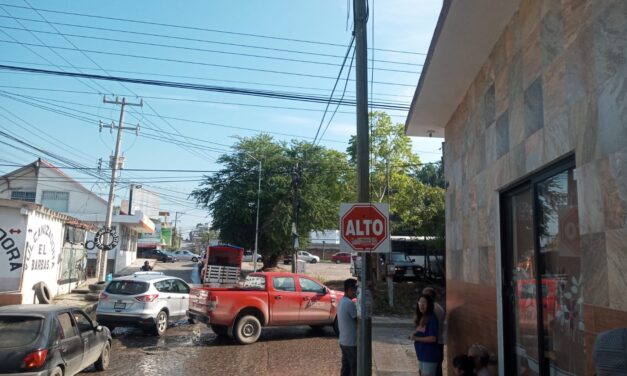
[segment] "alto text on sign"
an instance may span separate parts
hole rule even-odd
[[[340,210],[340,226],[341,230],[340,247],[341,251],[385,252],[389,252],[390,248],[389,243],[389,220],[388,215],[389,211],[388,204],[371,203],[358,204],[342,204]]]

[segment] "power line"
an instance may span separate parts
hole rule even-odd
[[[340,64],[334,63],[299,59],[251,54],[236,52],[215,50],[166,44],[160,43],[141,42],[137,41],[112,38],[99,37],[65,33],[64,36],[79,38],[122,43],[147,46],[168,48],[191,51],[238,56],[281,61],[301,63],[329,66],[340,66]],[[4,29],[20,30],[21,31],[25,30],[34,33],[58,35],[58,33],[40,30],[36,30],[23,28],[23,29],[6,26],[3,26]],[[382,71],[413,74],[418,74],[421,72],[387,68],[376,68]]]
[[[215,79],[197,76],[176,75],[142,71],[114,70],[108,69],[109,72],[144,75],[149,76],[174,78],[195,79],[203,81],[218,82],[223,82],[237,84],[264,86],[288,88],[293,89],[298,89],[329,92],[327,88],[321,88],[291,85],[284,85],[269,83],[231,80]],[[33,66],[58,66],[56,65],[39,63],[35,62],[29,62],[10,60],[0,60],[2,62],[9,64],[27,64]],[[380,93],[381,96],[393,97],[411,99],[412,95],[403,95],[387,93]],[[97,70],[99,69],[84,67],[80,67],[81,70]],[[60,67],[67,68],[68,66],[57,65]],[[27,72],[19,72],[23,74],[32,74]],[[354,94],[354,91],[348,91],[346,92]],[[143,97],[147,99],[151,97]]]
[[[353,50],[353,54],[351,58],[351,61],[349,65],[349,70],[347,74],[347,78],[346,78],[342,94],[340,98],[340,103],[344,98],[347,88],[349,80],[347,79],[350,77],[351,71],[352,68],[356,50]],[[322,139],[326,133],[340,106],[339,102],[335,108],[333,113],[329,119],[325,128],[320,137],[320,139]],[[321,124],[322,126],[322,121]]]
[[[344,98],[346,92],[347,84],[349,80],[354,59],[355,53],[355,49],[353,49],[353,52],[346,77],[345,83],[340,101],[338,102],[332,115],[329,120],[325,129],[320,136],[321,140],[324,136],[326,130],[336,114],[341,102]],[[316,137],[314,139],[313,144],[315,144],[326,116],[327,112],[329,108],[331,99],[332,99],[333,93],[329,98],[319,125],[316,133]],[[338,75],[338,80],[335,84],[333,90],[334,92],[338,82],[339,84],[340,75]]]
[[[269,98],[291,100],[318,103],[324,103],[329,99],[324,97],[302,94],[296,94],[259,90],[245,89],[207,85],[195,84],[169,81],[149,80],[112,76],[105,76],[99,75],[58,71],[6,65],[0,65],[0,69],[14,71],[36,73],[59,76],[89,78],[112,81],[176,88],[194,90],[256,96]],[[372,103],[376,108],[408,111],[409,107],[400,105],[381,103]],[[332,100],[333,103],[339,103],[350,106],[354,106],[356,102],[347,100],[342,101]]]
[[[110,75],[102,66],[83,51],[79,48],[70,40],[53,25],[48,22],[48,21],[40,12],[33,8],[31,4],[26,0],[23,1],[32,9],[57,32],[57,34],[63,37],[67,42],[107,75]],[[158,112],[147,102],[147,107],[163,120],[164,124],[165,123],[182,136],[184,136],[166,120],[162,118]],[[202,159],[203,155],[195,151],[189,149],[184,145],[177,145],[184,150],[188,151],[192,154],[199,156]],[[132,92],[137,97],[138,95],[131,89],[127,87],[123,83],[119,83],[123,88]],[[160,129],[158,125],[154,123],[151,123],[156,127]],[[212,158],[211,156],[205,154],[207,157]]]
[[[265,131],[256,129],[236,126],[218,123],[209,122],[197,120],[174,117],[163,117],[167,119],[181,121],[188,123],[197,124],[208,125],[233,129],[249,131],[257,133],[266,133],[275,135],[305,139],[310,139],[313,137],[309,137],[286,133]],[[95,118],[91,119],[63,111],[59,110],[56,108],[52,108],[13,97],[12,95],[0,94],[0,96],[4,96],[13,100],[48,111],[73,118],[80,121],[86,122],[90,124],[97,122]],[[326,139],[325,141],[346,144],[346,142],[337,140],[330,140]],[[86,114],[90,116],[94,115],[77,110],[73,110],[73,111]],[[155,115],[150,115],[146,114],[146,116],[157,116]],[[58,107],[66,108],[62,106],[55,106]],[[27,97],[26,95],[21,97]]]
[[[289,53],[315,56],[337,58],[342,58],[341,55],[330,54],[315,52],[271,47],[234,43],[196,38],[185,37],[163,34],[142,32],[134,30],[128,30],[82,25],[67,23],[47,21],[51,24],[62,26],[94,30],[146,36],[179,40],[196,42],[246,48]],[[417,63],[403,62],[387,60],[376,60],[377,62],[397,65],[418,66],[423,66],[423,64]],[[0,15],[0,18],[11,18],[19,20],[40,23],[45,21],[26,18],[4,16]]]
[[[302,77],[325,79],[334,79],[334,77],[328,76],[304,73],[289,72],[270,69],[265,69],[239,66],[222,64],[218,64],[196,61],[158,57],[138,55],[124,53],[82,49],[82,51],[97,54],[125,57],[141,59],[168,62],[221,68],[275,74]],[[79,49],[59,46],[50,46],[39,44],[4,40],[0,40],[1,43],[18,44],[25,46],[38,47],[44,47],[63,50],[74,51],[79,51]],[[381,81],[375,83],[385,85],[412,87],[416,85],[387,82]],[[86,77],[90,78],[94,77]]]
[[[32,8],[9,4],[0,4],[0,5],[17,8],[40,11],[44,12],[77,16],[82,17],[128,22],[157,26],[161,26],[168,27],[191,30],[210,32],[259,38],[274,40],[279,40],[319,45],[326,45],[346,48],[348,46],[338,43],[324,42],[300,39],[280,37],[257,34],[237,32],[215,29],[204,28],[171,24],[122,18],[111,17],[73,12],[62,11],[39,8]],[[426,56],[428,54],[424,53],[389,49],[376,49],[381,51],[413,55],[422,55]]]
[[[212,170],[195,170],[173,169],[158,169],[136,168],[124,168],[120,171],[130,171],[153,172],[170,172],[193,173],[215,173],[220,171]],[[40,166],[40,168],[61,168],[71,170],[82,170],[89,171],[94,170],[105,171],[109,171],[112,169],[106,168],[87,167],[65,166],[57,166],[53,167],[45,166]],[[23,167],[23,165],[0,164],[0,166],[9,167]]]

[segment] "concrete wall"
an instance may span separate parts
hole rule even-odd
[[[591,348],[597,333],[613,327],[627,326],[627,173],[627,9],[627,0],[523,0],[446,127],[445,170],[448,187],[446,195],[447,308],[449,312],[449,357],[465,352],[473,342],[481,342],[497,354],[501,308],[499,301],[501,255],[499,191],[569,154],[575,154],[584,308],[586,369],[578,374],[592,374]]]
[[[0,253],[0,267],[2,268],[0,282],[0,295],[6,295],[0,298],[0,304],[9,303],[37,303],[33,286],[39,282],[43,282],[47,285],[52,296],[56,295],[61,291],[58,282],[63,241],[64,224],[60,220],[36,211],[10,207],[0,207],[0,242],[6,249]],[[14,258],[17,254],[20,258]],[[11,298],[6,301],[7,296]]]
[[[20,214],[20,208],[0,207],[0,292],[19,292],[21,287],[21,279],[23,268],[27,230],[27,217]]]

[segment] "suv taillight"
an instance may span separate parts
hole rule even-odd
[[[21,368],[24,369],[36,369],[42,367],[46,359],[47,354],[48,350],[44,349],[45,350],[38,350],[30,353],[23,358]]]
[[[208,299],[207,310],[211,311],[216,309],[218,304],[218,297],[214,295],[211,296],[210,295]]]
[[[144,295],[135,297],[135,299],[141,302],[152,302],[160,295],[156,294],[147,294],[149,295]]]

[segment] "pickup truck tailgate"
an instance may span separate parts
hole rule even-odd
[[[191,289],[189,295],[189,309],[195,311],[202,313],[206,313],[207,312],[209,292],[201,288],[196,289]]]

